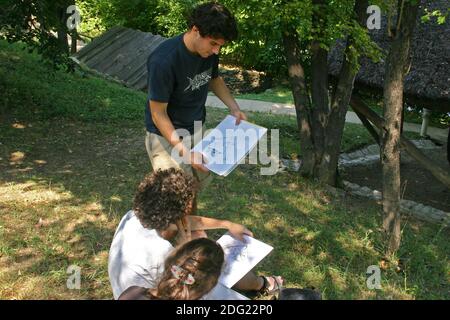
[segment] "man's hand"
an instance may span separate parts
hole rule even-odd
[[[209,171],[204,165],[206,162],[202,154],[198,152],[191,152],[190,155],[190,161],[191,165],[194,169],[205,173]]]
[[[242,225],[234,223],[231,223],[228,229],[229,233],[235,238],[243,242],[244,242],[244,238],[243,235],[247,235],[251,237],[253,237],[253,233],[247,229],[247,228]]]
[[[236,118],[236,123],[234,124],[239,125],[241,121],[242,120],[247,120],[247,116],[242,111],[238,110],[233,112],[232,111],[232,115]]]

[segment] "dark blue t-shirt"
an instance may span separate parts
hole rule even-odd
[[[168,103],[167,111],[168,115],[176,129],[183,128],[188,130],[192,134],[194,130],[194,121],[200,121],[204,122],[206,113],[205,106],[207,95],[209,82],[218,76],[218,56],[214,54],[207,58],[203,58],[190,52],[185,45],[183,39],[183,34],[182,34],[167,40],[161,44],[150,54],[147,62],[148,74],[148,96],[145,110],[146,124],[147,131],[161,135],[152,120],[148,104],[150,100]]]

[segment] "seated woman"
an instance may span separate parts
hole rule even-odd
[[[204,238],[200,238],[188,242],[175,249],[166,260],[163,275],[156,288],[152,289],[137,286],[133,286],[124,291],[119,298],[119,300],[195,300],[200,298],[212,290],[217,283],[221,272],[224,261],[224,253],[220,245],[210,239]]]

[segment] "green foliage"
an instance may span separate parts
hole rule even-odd
[[[187,29],[187,20],[189,13],[200,1],[196,0],[180,0],[176,1],[172,0],[166,1],[159,1],[157,8],[159,13],[156,18],[156,22],[158,26],[160,34],[165,35],[163,36],[171,37],[183,32]]]
[[[278,12],[280,4],[265,0],[263,1],[241,1],[229,0],[223,2],[234,14],[238,22],[239,32],[239,38],[229,49],[225,51],[225,60],[241,65],[245,68],[261,70],[273,74],[280,74],[286,70],[286,65],[284,55],[284,50],[281,40],[280,17]]]
[[[323,48],[330,48],[337,39],[344,39],[349,35],[355,40],[352,49],[352,62],[360,55],[367,55],[375,60],[379,59],[378,48],[372,43],[366,29],[359,26],[353,16],[353,10],[354,0],[328,0],[324,7],[314,8],[310,0],[285,1],[281,0],[223,0],[222,3],[230,9],[237,19],[240,39],[222,48],[222,61],[239,65],[245,68],[260,70],[275,76],[285,75],[287,70],[282,35],[287,26],[293,26],[299,34],[302,52],[301,61],[307,71],[310,58],[309,45],[313,39],[318,40]],[[186,15],[196,5],[205,1],[193,0],[133,0],[125,2],[118,0],[77,0],[82,12],[82,19],[81,30],[93,36],[115,25],[120,25],[169,37],[176,35],[186,30]],[[312,16],[314,11],[319,12],[321,19],[325,22],[318,28],[312,28]]]
[[[108,29],[115,25],[119,25],[147,32],[151,32],[155,33],[159,31],[155,20],[158,15],[157,7],[158,5],[158,0],[131,0],[127,1],[115,0],[96,0],[97,6],[99,10],[98,13],[106,29]]]
[[[428,8],[426,8],[424,9],[425,13],[424,14],[421,18],[422,23],[426,23],[431,21],[432,18],[436,18],[437,23],[440,25],[445,23],[448,16],[449,16],[450,12],[450,8],[447,8],[447,12],[445,13],[441,12],[441,10],[437,10],[429,11]]]
[[[168,37],[178,34],[186,30],[186,18],[187,12],[195,5],[201,1],[195,0],[132,0],[128,1],[116,0],[77,0],[77,4],[82,12],[83,20],[81,26],[81,30],[91,36],[98,36],[99,30],[103,31],[117,25],[127,27]]]
[[[9,0],[4,0],[0,14],[0,29],[3,31],[0,34],[0,39],[6,39],[10,42],[25,42],[30,48],[30,50],[36,49],[46,61],[51,63],[55,67],[68,67],[73,71],[73,65],[69,57],[68,46],[54,35],[58,31],[68,32],[66,24],[66,19],[67,15],[66,10],[75,1],[71,0],[48,0],[44,1],[32,0],[21,1]]]
[[[294,1],[274,0],[223,0],[222,2],[235,14],[241,36],[237,41],[223,48],[222,61],[240,65],[245,68],[261,70],[276,76],[287,74],[282,34],[287,26],[293,26],[299,34],[301,40],[302,62],[307,71],[310,57],[309,44],[314,39],[320,42],[322,47],[328,48],[338,39],[343,39],[349,35],[356,41],[352,49],[352,62],[362,53],[378,60],[376,45],[371,42],[366,30],[358,25],[353,16],[353,0],[338,1],[330,0],[321,8],[314,8],[311,1],[299,0]],[[68,63],[67,48],[62,48],[57,40],[50,32],[60,28],[65,28],[64,21],[56,13],[74,3],[80,8],[82,20],[78,32],[94,37],[115,25],[119,25],[168,37],[178,34],[186,30],[186,15],[193,7],[204,1],[194,0],[132,0],[128,1],[116,0],[72,0],[44,1],[30,0],[17,3],[12,0],[5,0],[10,8],[2,13],[2,26],[6,31],[7,38],[11,41],[23,41],[37,49],[47,58],[57,64]],[[319,28],[312,28],[312,12],[318,12],[323,22]],[[27,27],[25,33],[20,26],[28,26],[34,19],[39,20],[46,28],[35,28]]]
[[[76,0],[76,4],[80,10],[81,19],[81,23],[78,29],[79,33],[87,35],[91,37],[96,37],[100,35],[107,30],[108,23],[109,10],[105,11],[105,6],[103,1],[97,0]]]
[[[371,41],[367,29],[360,26],[353,15],[354,0],[337,1],[333,0],[327,1],[324,6],[314,7],[310,1],[290,1],[274,0],[252,1],[224,0],[223,3],[229,7],[235,14],[239,24],[241,36],[239,41],[227,52],[229,60],[239,62],[243,67],[262,70],[274,75],[286,74],[286,67],[284,47],[282,41],[282,33],[289,27],[293,27],[298,32],[302,54],[300,59],[307,72],[310,59],[310,44],[312,40],[319,41],[322,48],[329,49],[337,39],[345,39],[348,35],[353,38],[354,44],[352,48],[352,61],[357,68],[356,59],[361,55],[365,55],[375,60],[379,60],[380,56],[378,47]],[[319,27],[313,27],[312,20],[314,11],[318,14],[321,22]]]

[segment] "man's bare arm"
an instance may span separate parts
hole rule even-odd
[[[219,76],[213,79],[212,79],[209,85],[209,89],[229,108],[231,114],[236,117],[236,124],[239,124],[241,120],[247,120],[246,116],[240,109],[236,101],[231,94],[222,77]]]

